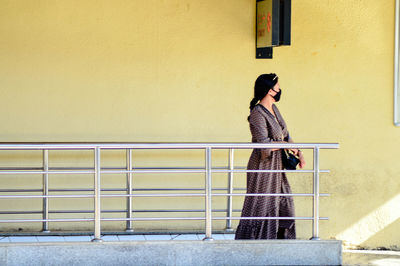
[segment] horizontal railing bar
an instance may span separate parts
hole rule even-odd
[[[171,197],[192,196],[205,196],[205,194],[194,194],[190,193],[178,194],[174,194],[170,193],[172,194],[102,194],[101,197],[110,197],[108,198],[117,197],[153,197],[151,196],[158,197]],[[215,193],[217,194],[212,194],[212,196],[314,196],[314,194],[310,193],[309,194],[301,193],[296,193],[298,194],[293,193],[289,194],[273,193],[264,193],[266,194],[258,193],[248,193],[250,194],[242,193],[231,193],[233,194],[225,193]],[[321,193],[318,195],[323,196],[329,196],[329,194],[323,194]]]
[[[102,168],[101,173],[107,174],[130,173],[204,173],[205,171],[204,167],[146,167],[136,167],[131,170],[126,170],[126,168],[113,168]],[[49,171],[45,171],[41,170],[43,168],[24,168],[20,167],[18,168],[0,168],[0,174],[94,174],[94,168],[79,168],[67,167],[49,168]],[[220,173],[233,173],[262,172],[289,172],[287,173],[294,172],[313,173],[315,170],[249,170],[245,167],[237,167],[232,170],[226,167],[214,167],[211,172]],[[321,169],[320,172],[323,173],[329,173],[330,171]],[[72,171],[65,171],[67,170],[74,170]]]
[[[96,148],[97,147],[99,146],[94,145],[72,145],[44,144],[18,144],[14,145],[0,144],[0,151],[3,150],[8,150],[6,151],[13,150],[92,150]],[[120,149],[124,149],[126,148],[122,148]]]
[[[139,221],[150,220],[152,221],[157,220],[205,220],[205,218],[203,217],[152,217],[149,217],[145,218],[103,218],[100,220],[105,221],[122,221],[131,220],[135,221],[135,220]],[[313,217],[212,217],[212,220],[225,220],[229,219],[236,220],[313,220]],[[328,217],[320,217],[320,220],[328,220]]]
[[[218,149],[243,149],[266,148],[273,149],[278,148],[293,149],[291,148],[308,149],[318,148],[321,149],[339,149],[339,143],[142,143],[96,142],[76,143],[78,142],[40,143],[28,143],[24,142],[16,143],[2,142],[0,145],[0,150],[41,150],[45,149],[49,150],[58,149],[64,150],[81,149],[93,149],[97,148],[106,149],[203,149],[207,148]]]
[[[196,194],[192,193],[191,194],[187,193],[183,194],[174,194],[170,193],[172,194],[104,194],[100,196],[102,197],[106,197],[110,198],[115,197],[186,197],[190,196],[191,197],[204,197],[205,195],[204,193],[200,193]],[[93,195],[0,195],[0,199],[21,198],[74,198],[92,198],[95,196]]]
[[[200,209],[194,210],[181,210],[177,209],[179,210],[133,210],[132,213],[150,213],[157,212],[164,213],[185,212],[203,212],[206,210],[198,210]],[[88,210],[66,210],[64,211],[61,210],[57,211],[49,211],[49,213],[60,214],[60,213],[64,214],[81,213],[94,213],[94,211]],[[42,214],[42,211],[10,211],[8,212],[4,211],[0,211],[0,215],[15,214]],[[102,213],[125,213],[128,211],[124,210],[102,210]],[[228,210],[219,209],[215,209],[217,210],[212,210],[212,212],[225,212]],[[241,212],[241,209],[234,209],[233,212]]]
[[[133,173],[205,173],[206,171],[205,169],[201,170],[178,170],[180,169],[174,170],[169,170],[165,169],[167,170],[101,170],[100,174],[114,174]]]
[[[94,171],[28,171],[1,171],[0,169],[0,174],[5,175],[21,174],[22,175],[27,174],[25,175],[40,174],[93,174],[96,172]]]
[[[265,193],[267,194],[259,193],[249,193],[251,194],[243,193],[231,193],[233,194],[227,193],[215,193],[217,194],[212,194],[212,196],[314,196],[314,194],[312,193],[290,193],[286,194],[282,193]],[[330,196],[329,194],[325,193],[320,193],[319,196],[326,196],[324,197]]]
[[[136,189],[132,189],[132,191],[204,191],[204,188],[138,188]],[[95,190],[93,189],[50,189],[47,191],[52,192],[91,192]],[[4,189],[0,189],[0,193],[9,192],[41,192],[44,190],[42,189],[8,189],[10,190]],[[102,192],[113,191],[127,191],[127,189],[116,189],[118,188],[104,189],[105,188],[101,189]],[[228,189],[224,188],[214,188],[212,190],[220,191],[225,191]],[[234,188],[234,190],[246,190],[246,188]]]
[[[183,193],[179,194],[173,193],[168,194],[102,194],[101,196],[102,198],[125,197],[201,197],[205,196],[205,193]],[[0,199],[21,198],[93,198],[95,195],[87,195],[0,195]],[[226,193],[216,193],[211,196],[312,196],[315,194],[301,193],[293,193],[289,194],[273,193],[268,194],[268,193],[263,194],[261,193],[248,193],[250,194],[242,193],[234,193],[230,194]],[[329,194],[324,194],[320,193],[319,196],[329,196]]]
[[[19,198],[23,199],[24,198],[92,198],[95,196],[92,194],[88,194],[84,195],[0,195],[0,199],[5,199],[14,198],[18,199]]]
[[[35,222],[91,222],[95,220],[94,218],[86,218],[82,219],[23,219],[5,220],[0,220],[0,223],[16,223]]]
[[[270,220],[293,220],[291,219],[298,220],[311,220],[314,218],[312,217],[213,217],[214,220],[225,220],[229,219],[238,220],[257,220],[261,218],[261,219]],[[319,220],[329,220],[329,218],[327,217],[320,217]]]
[[[204,169],[202,170],[102,170],[101,173],[104,174],[109,174],[130,173],[204,173],[207,171]],[[314,173],[314,170],[211,170],[212,173]],[[319,170],[320,173],[329,173],[329,170]]]
[[[314,173],[314,170],[214,170],[211,172],[218,173],[231,173],[229,172],[236,173],[252,173],[256,172],[267,173]],[[321,173],[328,173],[331,171],[327,170],[322,170],[322,169],[318,171]]]
[[[127,220],[136,221],[155,221],[160,220],[158,221],[175,220],[205,220],[205,217],[156,217],[138,218],[101,218],[100,221],[129,221]],[[87,222],[94,221],[94,218],[86,218],[82,219],[24,219],[4,220],[0,220],[0,223],[12,223],[35,222]],[[213,217],[212,220],[225,220],[229,219],[236,220],[312,220],[312,217]],[[319,220],[328,220],[328,217],[320,217]]]
[[[113,174],[134,173],[205,173],[206,171],[205,169],[201,170],[182,170],[176,169],[178,170],[103,170],[99,172],[102,174]],[[96,171],[32,171],[28,170],[24,171],[8,171],[0,170],[0,175],[11,175],[16,174],[21,175],[44,174],[94,174]],[[236,173],[313,173],[315,170],[213,170],[210,172],[217,173],[231,173],[229,172]],[[329,170],[320,170],[319,173],[329,173]]]
[[[147,170],[151,169],[158,170],[179,169],[183,170],[181,169],[195,170],[204,169],[204,167],[134,167],[132,169]],[[49,167],[49,170],[94,170],[94,168],[92,167]],[[0,171],[5,170],[37,170],[39,171],[43,169],[43,167],[0,167]],[[100,169],[105,170],[126,170],[126,167],[103,167]],[[224,167],[214,167],[211,169],[228,169],[230,168]],[[235,169],[248,169],[245,167],[235,167]]]

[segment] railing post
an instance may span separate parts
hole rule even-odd
[[[46,173],[43,174],[43,190],[42,195],[44,196],[48,196],[48,177],[49,163],[48,150],[43,150],[43,169]],[[49,219],[48,201],[48,197],[44,197],[42,201],[43,205],[42,214],[42,219],[47,220]],[[47,233],[51,232],[49,230],[48,221],[44,221],[42,227],[42,231],[43,233]]]
[[[95,166],[94,187],[94,220],[95,218],[94,225],[94,237],[93,242],[102,242],[101,235],[101,193],[101,182],[100,184],[101,178],[101,171],[100,150],[101,152],[100,147],[96,147],[95,150]]]
[[[232,223],[231,216],[232,218],[232,196],[228,196],[227,201],[227,217],[230,219],[227,219],[226,223],[226,227],[225,231],[228,232],[233,232]],[[229,161],[228,166],[230,171],[232,171],[234,168],[234,149],[229,149]],[[229,172],[228,175],[228,193],[231,194],[233,193],[233,172]]]
[[[205,182],[205,225],[206,229],[205,236],[204,240],[208,241],[213,240],[212,235],[212,181],[212,175],[211,171],[212,163],[211,158],[212,152],[211,147],[207,147],[206,149],[205,164],[206,171]]]
[[[128,171],[132,171],[132,149],[127,149],[126,165]],[[127,216],[126,214],[127,219],[131,219],[132,217],[132,197],[130,196],[128,197],[127,198]],[[127,194],[132,194],[132,172],[128,172],[127,175]],[[127,220],[126,225],[126,232],[132,232],[134,231],[132,227],[132,220]]]
[[[314,147],[313,154],[313,171],[314,169],[313,178],[313,230],[313,235],[311,239],[312,240],[319,240],[319,187],[319,175],[320,171],[319,166],[319,147]]]

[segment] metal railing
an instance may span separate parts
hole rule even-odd
[[[394,125],[396,126],[400,126],[400,114],[399,116],[400,109],[398,105],[400,103],[399,96],[400,91],[399,84],[400,84],[399,75],[400,68],[399,64],[399,60],[400,52],[399,53],[400,45],[400,0],[396,0],[395,3],[395,21],[394,48],[394,81],[393,79],[394,88],[393,92],[394,100],[393,105],[394,103],[394,109],[393,107],[394,114],[393,119],[394,117]]]
[[[41,212],[36,211],[16,211],[0,212],[0,214],[27,214],[42,213],[42,219],[0,219],[0,223],[43,222],[43,232],[49,232],[49,222],[94,222],[94,241],[101,241],[101,221],[126,221],[126,232],[133,232],[132,221],[205,220],[205,240],[212,240],[212,220],[226,220],[226,231],[232,231],[232,220],[250,219],[257,220],[267,219],[272,220],[282,219],[312,220],[313,227],[311,240],[319,240],[319,221],[328,219],[319,215],[319,197],[328,195],[319,193],[320,173],[330,172],[319,168],[319,155],[320,149],[336,149],[340,146],[336,143],[249,143],[0,143],[0,151],[9,150],[43,150],[43,167],[39,168],[26,167],[0,168],[0,175],[22,175],[43,174],[42,190],[34,189],[1,189],[0,193],[37,192],[42,192],[42,195],[0,195],[0,199],[43,198],[43,207]],[[288,196],[313,197],[313,217],[236,217],[232,215],[234,211],[232,201],[232,196]],[[233,173],[247,173],[250,172],[266,172],[313,173],[313,193],[272,194],[234,193],[234,190],[246,190],[233,188]],[[313,169],[309,170],[248,170],[243,167],[234,167],[234,150],[239,149],[262,149],[260,148],[277,149],[287,148],[313,149]],[[205,210],[143,210],[140,212],[204,212],[204,217],[133,217],[132,199],[136,197],[205,197]],[[132,150],[144,150],[142,149],[205,150],[205,167],[133,167]],[[205,173],[205,188],[171,188],[135,189],[132,182],[132,175],[139,173]],[[67,168],[63,167],[49,168],[49,150],[93,150],[94,168]],[[55,174],[94,174],[94,189],[49,189],[49,176]],[[94,198],[94,211],[50,211],[48,203],[50,198]],[[126,150],[126,168],[101,168],[101,154],[102,150]],[[126,189],[101,189],[101,176],[106,174],[126,174]],[[126,197],[126,211],[106,210],[101,209],[101,198],[114,198],[117,197]],[[212,167],[212,151],[219,149],[229,150],[228,167]],[[49,213],[94,213],[94,218],[62,219],[49,219]],[[212,173],[228,173],[228,188],[212,188]],[[212,210],[212,199],[215,195],[227,197],[227,210]],[[134,191],[149,191],[203,191],[203,193],[170,193],[134,194]],[[126,212],[126,218],[101,218],[101,213],[111,213],[113,212]],[[95,192],[91,194],[65,195],[53,195],[49,192],[67,192]],[[213,217],[212,212],[227,212],[225,217]],[[101,194],[106,191],[111,192],[115,191],[126,192],[125,194]],[[213,190],[224,190],[228,193],[212,193]]]

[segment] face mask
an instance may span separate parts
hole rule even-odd
[[[275,96],[271,96],[276,100],[274,101],[279,102],[281,95],[282,90],[279,90],[281,91],[277,92]],[[272,90],[276,92],[276,91],[272,89]]]

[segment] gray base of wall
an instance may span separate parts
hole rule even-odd
[[[331,240],[308,241],[304,240],[259,240],[255,241],[243,240],[183,241],[141,241],[119,242],[87,243],[78,242],[58,243],[22,243],[0,244],[0,265],[110,265],[340,265],[342,261],[342,254],[341,241]]]

